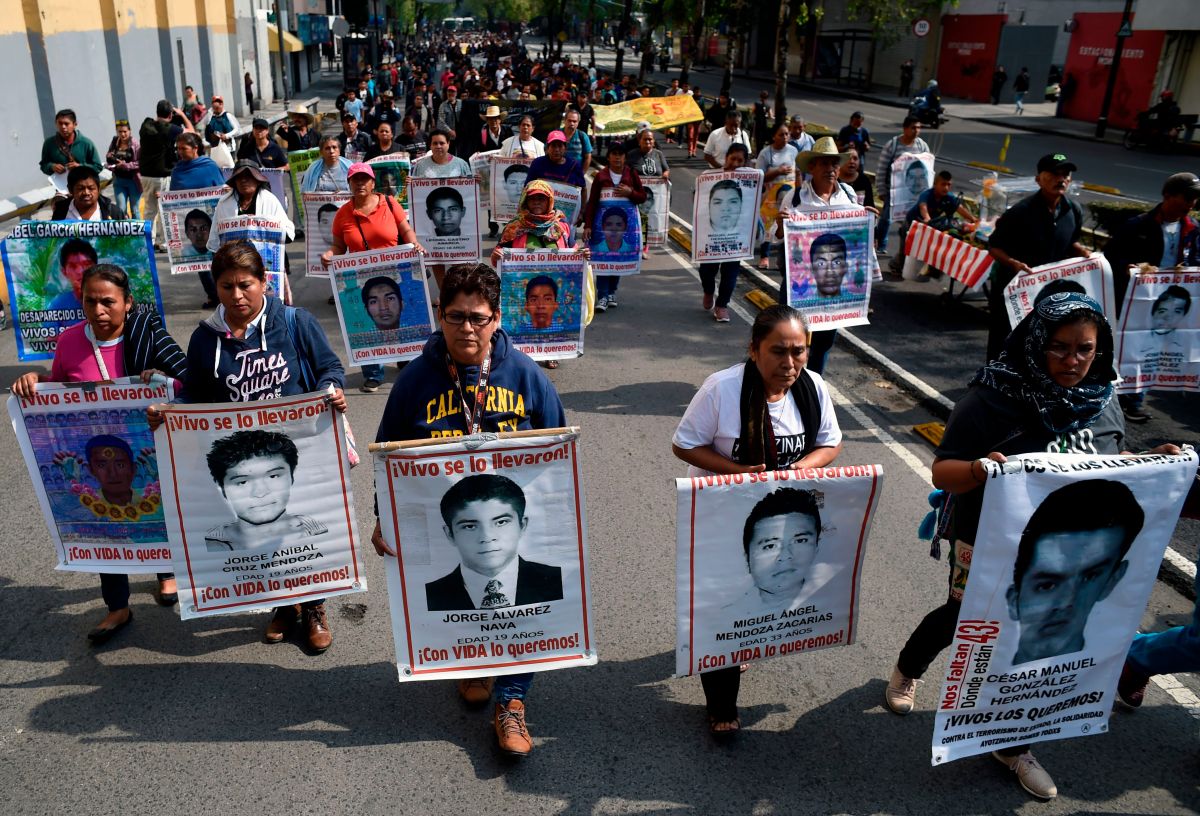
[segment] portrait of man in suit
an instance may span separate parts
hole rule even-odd
[[[559,600],[563,598],[561,568],[523,559],[519,554],[521,540],[528,526],[525,495],[519,485],[507,477],[491,474],[470,475],[455,484],[443,495],[440,504],[444,533],[460,555],[460,565],[447,575],[426,584],[427,607],[430,612],[512,607]]]

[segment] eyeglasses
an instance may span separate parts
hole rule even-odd
[[[1093,347],[1088,347],[1072,349],[1061,346],[1048,346],[1045,350],[1046,354],[1060,361],[1064,361],[1070,357],[1077,359],[1082,362],[1086,362],[1090,361],[1096,357],[1098,353],[1097,349]]]
[[[495,313],[485,315],[477,313],[451,312],[443,312],[442,319],[447,323],[451,325],[459,326],[469,322],[472,327],[481,328],[489,324],[495,318]]]

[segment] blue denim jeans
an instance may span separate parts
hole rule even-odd
[[[493,698],[496,703],[503,704],[511,700],[525,700],[534,678],[533,673],[505,675],[496,677],[493,689]]]
[[[890,201],[884,201],[880,206],[880,214],[877,221],[875,238],[877,247],[879,251],[886,251],[890,228]]]
[[[385,378],[385,367],[381,364],[366,364],[361,367],[364,380],[373,379],[382,383]]]
[[[140,218],[139,205],[141,194],[140,185],[134,179],[114,177],[113,182],[114,199],[117,209],[123,214],[130,214],[131,218],[136,219]]]
[[[709,263],[700,264],[698,271],[704,293],[708,295],[716,293],[715,306],[723,308],[728,306],[735,289],[740,269],[740,261]],[[720,287],[716,285],[718,274],[720,275]]]
[[[1135,635],[1128,654],[1128,661],[1135,670],[1147,676],[1200,670],[1200,601],[1193,611],[1192,620],[1188,625],[1175,627],[1163,632]],[[1196,589],[1200,592],[1200,571],[1195,580]]]

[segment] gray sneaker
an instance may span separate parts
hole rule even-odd
[[[1030,794],[1041,799],[1050,800],[1057,796],[1057,788],[1051,777],[1034,757],[1030,751],[1014,756],[1007,756],[997,751],[991,754],[995,759],[1015,773],[1022,788]]]
[[[899,715],[905,715],[911,712],[915,701],[915,693],[918,680],[904,676],[896,665],[893,669],[888,685],[885,690],[885,701],[890,710]]]
[[[365,379],[360,387],[360,390],[365,393],[373,393],[378,391],[382,384],[380,380],[374,379]]]

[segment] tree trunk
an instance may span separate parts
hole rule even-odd
[[[624,0],[621,17],[618,28],[616,59],[613,79],[618,85],[623,74],[625,45],[628,35],[631,20],[633,0]]]
[[[648,24],[643,25],[641,40],[641,56],[637,81],[639,86],[644,83],[647,72],[652,71],[654,55],[652,52],[653,40],[653,27]]]
[[[691,41],[688,48],[681,56],[681,65],[680,80],[681,84],[689,82],[690,68],[698,61],[700,53],[700,41],[704,32],[705,25],[704,20],[706,11],[705,6],[705,0],[700,0],[690,32]]]
[[[733,24],[729,29],[729,34],[725,59],[725,63],[720,93],[731,94],[734,61],[741,42],[744,21],[745,7],[745,0],[735,0],[733,7]]]
[[[596,56],[595,51],[595,0],[589,0],[588,13],[588,37],[590,48],[590,65],[595,65]]]
[[[791,22],[792,18],[791,9],[791,0],[780,0],[779,14],[777,28],[775,63],[775,122],[786,122],[787,112],[786,101],[788,82],[787,70]]]

